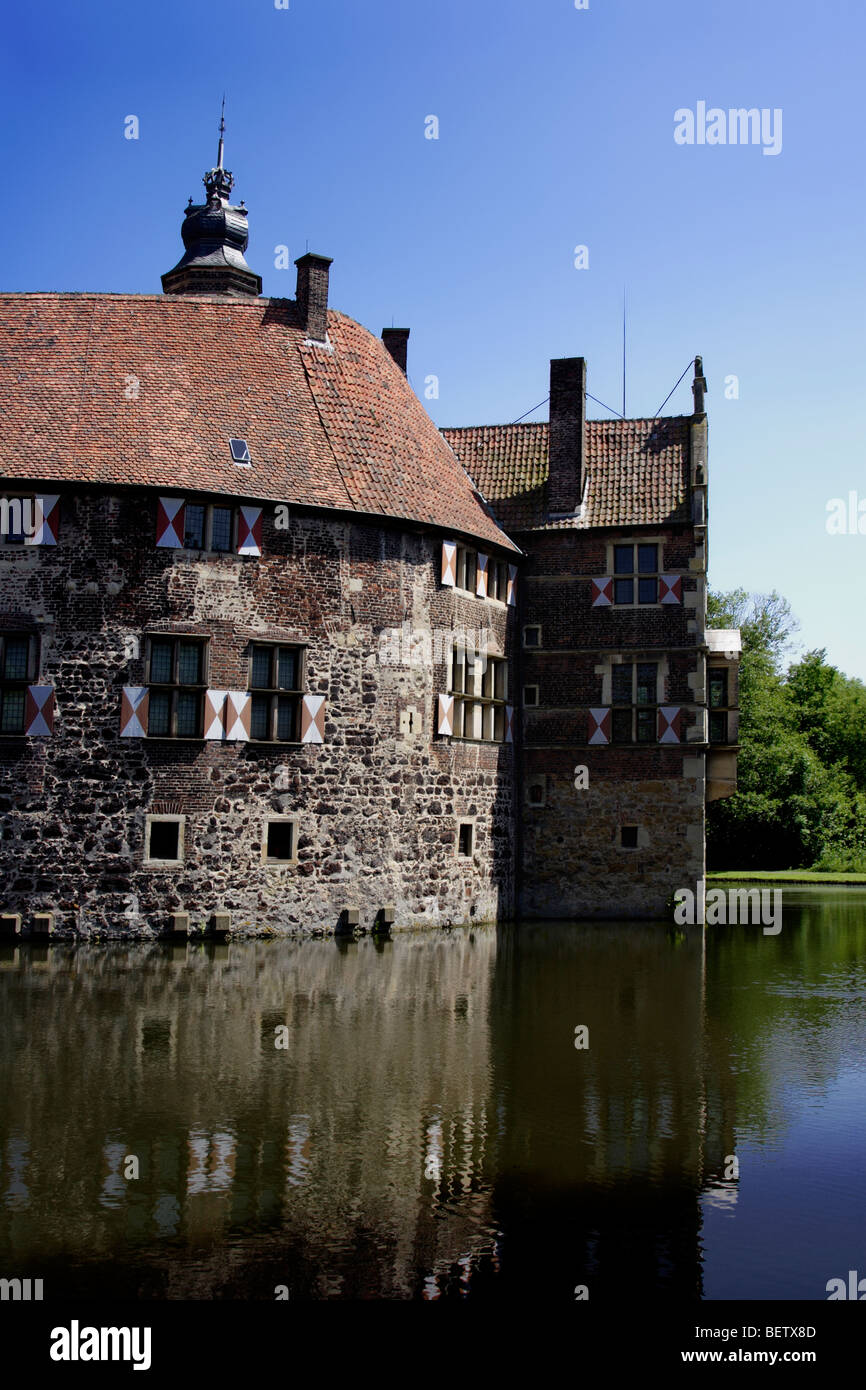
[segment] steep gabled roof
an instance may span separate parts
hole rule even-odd
[[[3,444],[2,477],[39,482],[89,483],[181,489],[322,507],[430,524],[514,550],[380,340],[346,316],[331,310],[327,320],[331,350],[307,343],[294,301],[176,295],[164,296],[38,293],[0,295],[0,422]],[[244,437],[250,446],[253,468],[240,468],[231,460],[229,437]]]
[[[657,419],[593,420],[586,423],[585,506],[579,518],[549,521],[547,503],[549,425],[544,422],[448,429],[442,432],[485,498],[500,524],[512,533],[546,528],[648,525],[689,521],[689,436],[691,417],[669,417]]]

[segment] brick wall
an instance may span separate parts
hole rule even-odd
[[[675,889],[694,885],[704,870],[705,765],[703,752],[695,747],[705,659],[698,649],[705,623],[705,593],[702,552],[692,526],[615,531],[567,529],[529,532],[515,537],[529,555],[520,586],[519,626],[540,625],[541,647],[520,649],[519,685],[538,685],[538,707],[522,708],[519,787],[520,913],[532,917],[663,917]],[[657,662],[660,676],[659,703],[682,706],[683,740],[677,745],[589,745],[591,707],[610,707],[610,674],[617,662]],[[658,541],[662,571],[681,576],[683,603],[627,608],[592,606],[591,579],[611,574],[609,543]],[[622,846],[622,827],[637,827],[637,848]],[[587,769],[588,787],[575,786],[575,770]],[[544,800],[534,804],[530,787]]]

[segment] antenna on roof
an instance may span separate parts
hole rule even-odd
[[[224,168],[223,160],[224,158],[224,142],[225,124],[224,120],[225,94],[223,94],[221,112],[221,117],[219,131],[218,155],[217,168],[221,170]]]
[[[622,417],[626,419],[626,289],[624,285],[623,294],[623,341],[622,364],[623,387],[622,392]]]

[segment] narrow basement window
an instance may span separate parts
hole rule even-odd
[[[266,823],[265,858],[266,862],[275,863],[284,863],[292,861],[295,857],[295,822],[287,820],[271,820]]]
[[[183,859],[183,817],[164,817],[160,816],[147,818],[146,833],[145,858],[147,862],[178,863]]]
[[[465,822],[460,824],[459,828],[458,845],[458,856],[463,857],[472,857],[473,849],[474,828],[472,823]]]
[[[638,826],[623,826],[621,829],[621,846],[624,848],[638,848]]]

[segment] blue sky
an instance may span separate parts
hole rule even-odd
[[[263,276],[265,294],[293,296],[295,271],[274,269],[275,246],[332,255],[332,303],[375,331],[392,322],[411,327],[409,377],[422,398],[427,376],[439,377],[439,399],[424,402],[440,426],[514,420],[547,395],[550,357],[584,355],[591,394],[621,409],[622,289],[628,297],[627,414],[653,415],[692,356],[703,354],[710,426],[711,584],[784,593],[801,621],[801,647],[821,647],[846,672],[866,679],[863,605],[866,535],[828,535],[825,523],[830,498],[866,495],[863,442],[865,198],[862,170],[862,73],[866,15],[857,0],[729,0],[723,5],[680,0],[593,0],[581,11],[569,0],[294,0],[279,11],[272,0],[152,0],[140,5],[78,0],[75,6],[16,7],[5,16],[0,111],[7,208],[2,288],[160,292],[159,275],[178,261],[182,210],[215,157],[219,101],[227,93],[226,162],[250,211],[249,264]],[[782,109],[782,152],[765,156],[760,145],[677,145],[674,112],[708,106]],[[688,374],[666,410],[683,414],[692,408]],[[140,139],[124,139],[126,116],[139,117]],[[438,116],[439,140],[425,140],[425,118]],[[575,246],[588,247],[589,269],[574,268]],[[737,377],[738,399],[724,395],[729,377]]]

